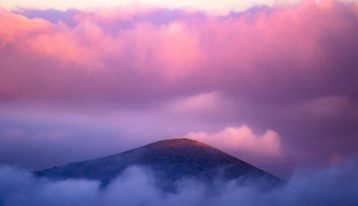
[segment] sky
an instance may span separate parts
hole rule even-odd
[[[135,2],[117,1],[85,1],[34,1],[0,1],[0,99],[0,163],[30,170],[35,170],[116,153],[162,139],[185,137],[192,138],[209,144],[285,179],[289,178],[300,168],[327,168],[354,159],[358,150],[358,86],[357,82],[358,72],[358,4],[354,2],[327,0],[293,2],[287,1],[211,1],[171,1]]]
[[[19,0],[9,1],[1,0],[0,3],[2,6],[8,9],[27,8],[35,8],[46,9],[53,8],[63,10],[74,8],[79,9],[93,9],[101,7],[107,8],[118,7],[138,7],[149,6],[153,7],[170,8],[180,8],[200,10],[213,12],[217,12],[238,11],[244,10],[254,6],[268,6],[279,3],[287,3],[298,2],[294,0],[277,0],[279,1],[271,0],[263,0],[247,1],[239,0],[241,1],[229,0],[220,1],[210,0],[199,0],[195,1],[185,0],[173,0],[169,1],[161,0],[109,0],[105,1],[93,0],[79,0],[75,1],[65,0],[52,0],[54,1],[36,0],[29,1],[23,0]]]

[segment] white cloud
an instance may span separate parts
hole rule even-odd
[[[191,132],[184,137],[195,139],[202,142],[208,143],[208,144],[228,152],[242,156],[243,156],[249,159],[254,159],[264,157],[279,157],[282,151],[281,146],[281,142],[280,137],[277,132],[270,129],[266,131],[260,135],[256,134],[249,126],[245,125],[238,127],[228,127],[221,131],[212,133],[204,132]]]

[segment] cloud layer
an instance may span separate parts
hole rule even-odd
[[[1,99],[47,99],[56,98],[71,99],[78,96],[96,98],[104,101],[125,99],[132,103],[141,98],[151,100],[166,96],[189,95],[217,90],[244,98],[267,101],[267,103],[289,102],[300,99],[339,95],[355,98],[354,81],[350,76],[354,76],[357,63],[354,57],[357,46],[354,40],[357,33],[357,5],[332,1],[327,1],[319,3],[308,1],[293,7],[264,8],[224,17],[177,10],[103,10],[96,12],[80,12],[72,16],[74,26],[61,22],[53,23],[41,18],[28,18],[22,15],[2,10],[0,31],[2,55],[1,88]],[[343,86],[338,87],[337,82],[344,82]],[[340,52],[345,55],[335,56],[336,52]],[[24,75],[30,71],[31,76]]]
[[[356,205],[358,201],[356,194],[358,182],[358,170],[356,162],[351,162],[337,167],[333,167],[320,172],[308,172],[297,175],[291,180],[281,187],[268,191],[263,191],[259,189],[260,182],[242,184],[233,182],[218,184],[218,188],[208,187],[201,183],[194,180],[182,180],[178,185],[178,193],[164,194],[153,185],[153,177],[150,172],[144,168],[133,168],[129,169],[104,190],[99,189],[99,183],[85,180],[69,180],[53,182],[45,179],[39,179],[26,172],[9,167],[0,167],[0,204],[5,206],[24,205],[45,205],[52,206],[59,205],[63,206],[70,205],[85,205],[89,206],[102,205],[106,206],[115,205],[124,205],[133,206],[146,204],[147,205],[181,205],[185,204],[192,205],[223,205],[227,206],[240,204],[253,206],[258,205],[334,205]]]
[[[42,155],[49,151],[73,151],[66,156],[53,155],[38,162],[37,168],[72,160],[84,159],[120,151],[159,139],[182,136],[191,132],[204,131],[201,135],[211,139],[215,135],[224,140],[231,136],[238,142],[246,140],[245,147],[236,147],[241,150],[234,154],[252,153],[263,147],[266,154],[282,153],[285,161],[277,170],[291,170],[296,165],[317,165],[329,163],[337,157],[346,158],[357,153],[358,95],[357,91],[358,61],[356,55],[358,51],[358,8],[356,3],[329,0],[325,1],[303,1],[295,5],[253,8],[243,12],[234,12],[224,15],[218,15],[197,11],[179,9],[127,8],[106,9],[89,11],[23,10],[14,11],[0,10],[0,140],[4,148],[9,148],[1,156],[1,163],[30,162],[25,158],[29,152],[28,143],[34,143]],[[253,129],[233,128],[234,135],[228,134],[230,129],[218,134],[214,132],[233,126],[248,125]],[[273,155],[267,155],[262,161],[271,162]],[[265,155],[259,154],[249,157],[256,160]],[[82,157],[75,151],[88,151]],[[20,151],[18,155],[11,155],[16,149]],[[62,142],[55,150],[55,142]],[[259,139],[256,134],[264,134]]]

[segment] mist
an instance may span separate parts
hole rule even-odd
[[[143,205],[154,205],[158,206],[165,205],[222,205],[226,206],[235,205],[247,205],[251,206],[262,205],[347,205],[358,205],[358,163],[355,159],[342,164],[333,166],[322,170],[312,170],[308,169],[297,171],[293,177],[282,185],[268,191],[260,189],[263,182],[242,181],[238,180],[224,183],[219,183],[214,186],[209,186],[192,179],[183,179],[177,183],[177,192],[164,192],[155,186],[155,178],[151,170],[141,167],[131,167],[124,172],[106,188],[101,188],[99,182],[86,180],[75,180],[71,179],[59,181],[54,181],[44,178],[35,177],[28,171],[13,167],[5,166],[0,166],[0,205],[6,206],[23,205],[31,206],[35,205],[60,206],[72,205],[101,206],[124,205],[132,206]]]

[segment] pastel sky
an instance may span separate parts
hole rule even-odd
[[[292,3],[298,1],[292,0],[284,0],[280,1],[274,0],[257,0],[253,1],[235,0],[225,0],[221,1],[213,0],[198,0],[194,1],[188,0],[173,0],[169,1],[165,0],[109,0],[105,1],[95,0],[79,0],[75,1],[67,0],[55,0],[51,1],[41,0],[34,0],[30,1],[26,0],[14,0],[12,1],[0,0],[0,4],[4,7],[9,9],[24,8],[39,8],[43,9],[54,8],[63,10],[72,8],[83,9],[103,7],[111,7],[126,6],[124,7],[133,6],[135,7],[152,6],[164,8],[178,8],[195,9],[199,10],[219,12],[232,11],[238,11],[247,9],[254,6],[269,6],[275,3]]]
[[[160,139],[183,137],[193,138],[210,144],[282,177],[288,177],[295,168],[307,166],[322,167],[338,163],[357,155],[358,147],[358,57],[358,4],[354,2],[327,0],[321,1],[284,2],[280,1],[194,1],[169,1],[154,1],[155,6],[141,2],[107,1],[104,5],[98,1],[49,1],[18,1],[0,1],[0,40],[0,163],[35,169],[116,153]],[[219,15],[212,11],[226,11]]]

